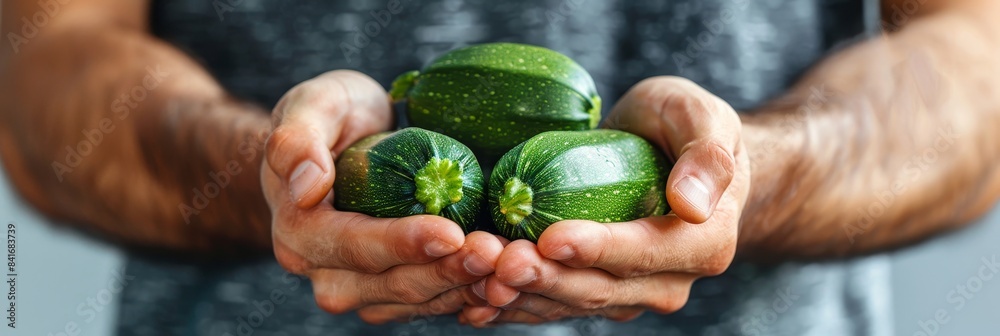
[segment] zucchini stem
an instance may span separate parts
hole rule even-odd
[[[415,198],[425,206],[425,214],[439,215],[442,209],[461,200],[463,196],[463,187],[462,168],[458,163],[449,159],[440,159],[435,157],[430,159],[425,166],[415,174],[414,179],[416,186]]]
[[[591,96],[589,100],[591,105],[588,111],[590,118],[590,128],[592,129],[596,128],[599,124],[601,118],[601,114],[602,100],[597,94]]]
[[[399,102],[406,98],[409,91],[412,87],[420,73],[416,70],[412,70],[404,73],[398,76],[393,82],[389,94],[393,103]]]
[[[532,200],[533,202],[533,192],[530,186],[524,183],[516,177],[512,177],[505,182],[503,193],[499,196],[500,211],[505,217],[507,222],[512,225],[519,225],[526,217],[531,215],[533,211]]]

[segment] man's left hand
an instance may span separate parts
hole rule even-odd
[[[735,255],[741,213],[749,193],[750,165],[747,153],[741,140],[741,122],[735,111],[727,103],[688,80],[672,77],[655,77],[643,81],[633,87],[615,107],[605,123],[605,127],[618,128],[642,136],[659,147],[676,162],[668,178],[666,196],[672,210],[668,215],[640,219],[629,222],[605,224],[588,221],[570,220],[555,223],[544,231],[537,245],[525,240],[513,241],[505,247],[497,263],[496,273],[472,285],[472,290],[490,305],[467,305],[460,316],[461,320],[477,326],[486,326],[499,323],[538,323],[572,317],[599,315],[615,320],[627,320],[637,317],[647,308],[659,313],[673,313],[685,305],[693,282],[698,278],[720,274],[728,268]]]

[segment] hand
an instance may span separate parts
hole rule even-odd
[[[369,77],[353,71],[332,71],[300,84],[284,95],[273,111],[274,131],[268,139],[261,177],[264,192],[272,214],[272,237],[276,259],[289,272],[306,275],[312,280],[317,304],[324,310],[336,314],[358,309],[362,319],[374,324],[419,315],[452,313],[458,311],[466,300],[460,287],[474,282],[493,272],[503,245],[492,235],[479,231],[466,237],[458,225],[442,217],[425,215],[389,219],[375,218],[360,213],[342,212],[333,208],[334,157],[354,142],[368,135],[389,130],[393,120],[389,98],[381,86]]]
[[[534,323],[578,316],[601,315],[616,320],[628,320],[648,309],[661,313],[678,311],[686,303],[692,283],[700,277],[718,275],[726,270],[734,257],[740,218],[749,190],[750,167],[748,157],[740,138],[741,122],[734,110],[726,103],[690,81],[671,77],[657,77],[645,80],[633,87],[614,108],[604,126],[619,128],[643,136],[676,160],[667,182],[666,197],[672,209],[670,214],[621,223],[604,224],[588,221],[572,220],[555,223],[542,233],[536,245],[524,240],[514,241],[505,247],[498,261],[495,274],[472,286],[481,287],[490,306],[465,308],[462,319],[478,326],[507,322]]]

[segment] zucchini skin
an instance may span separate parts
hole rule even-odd
[[[557,221],[572,219],[583,219],[606,223],[627,221],[666,213],[670,210],[665,197],[666,178],[672,166],[655,146],[638,136],[617,130],[591,130],[574,132],[560,131],[544,132],[519,145],[503,156],[494,168],[489,183],[489,207],[494,223],[501,234],[510,239],[527,239],[535,242],[546,227]]]
[[[417,175],[433,161],[449,160],[459,167],[460,171],[451,171],[456,179],[460,179],[460,200],[442,206],[437,214],[458,223],[468,234],[474,227],[476,217],[484,202],[484,179],[479,163],[469,148],[454,139],[438,133],[414,127],[410,127],[391,133],[382,133],[370,136],[355,143],[341,154],[336,162],[336,176],[334,184],[334,205],[338,210],[358,212],[377,217],[403,217],[427,213],[429,206],[419,200]]]
[[[407,102],[407,115],[412,125],[437,130],[466,144],[485,162],[493,162],[516,145],[541,132],[553,130],[588,130],[596,127],[600,118],[601,101],[592,78],[585,70],[571,59],[555,51],[535,46],[510,43],[490,43],[458,49],[443,55],[419,72],[409,72],[401,75],[393,85],[392,96],[397,100],[405,98]]]

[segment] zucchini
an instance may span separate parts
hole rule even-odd
[[[439,131],[466,144],[485,162],[493,162],[516,145],[541,132],[553,130],[588,130],[596,127],[600,119],[601,101],[592,78],[583,68],[567,56],[542,47],[510,43],[490,43],[454,50],[439,57],[421,71],[413,71],[402,74],[394,81],[390,94],[394,101],[406,100],[407,114],[411,125]]]
[[[639,136],[616,130],[592,130],[588,131],[549,131],[535,136],[506,153],[495,166],[489,181],[489,205],[494,223],[501,234],[510,239],[527,239],[535,242],[546,227],[555,222],[570,219],[583,219],[606,223],[626,221],[663,214],[670,210],[665,197],[666,178],[672,167],[658,149]]]
[[[334,204],[338,210],[364,213],[376,217],[402,217],[420,214],[440,215],[457,223],[468,233],[473,229],[476,217],[484,201],[484,179],[479,163],[469,148],[450,137],[420,128],[410,127],[391,133],[382,133],[370,136],[354,144],[342,153],[335,163]]]

